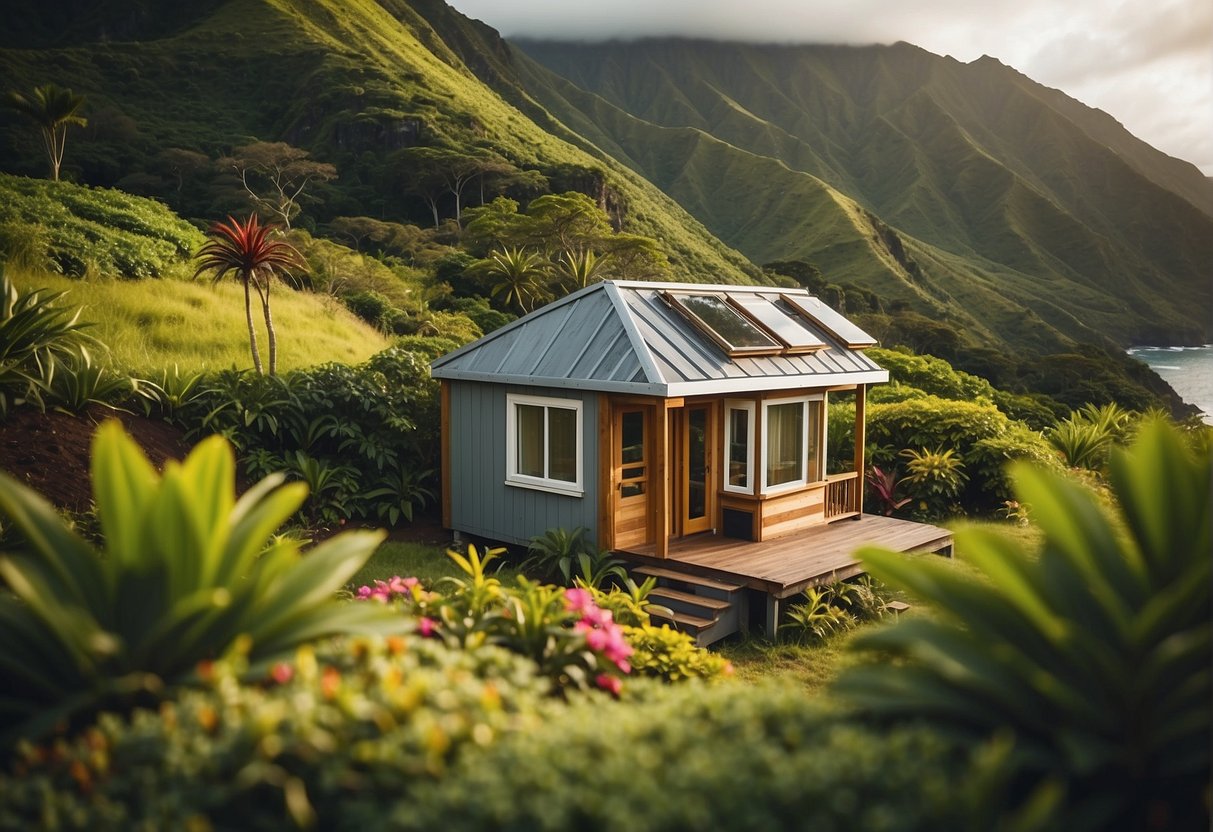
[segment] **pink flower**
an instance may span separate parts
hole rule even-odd
[[[361,600],[367,600],[371,596],[372,592],[371,587],[364,585],[357,589],[357,597]]]
[[[286,662],[274,663],[270,671],[271,678],[278,684],[285,684],[293,678],[293,668]]]
[[[390,592],[405,596],[410,595],[413,588],[419,584],[419,579],[413,577],[403,578],[399,576],[393,576],[387,586]]]
[[[603,652],[606,648],[609,642],[609,636],[605,630],[592,628],[586,629],[581,628],[584,622],[579,622],[578,629],[582,629],[585,635],[587,647],[594,652]]]
[[[596,685],[601,689],[608,691],[614,696],[618,697],[622,689],[622,681],[617,677],[606,674],[599,674],[596,678]]]
[[[583,615],[587,614],[591,610],[596,610],[597,608],[594,603],[590,592],[583,588],[570,588],[565,590],[565,600],[566,608],[571,612]]]
[[[422,637],[429,638],[435,634],[438,625],[436,621],[428,617],[423,616],[418,621],[418,632]]]

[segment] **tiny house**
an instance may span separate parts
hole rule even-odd
[[[875,340],[805,290],[768,287],[608,281],[579,290],[433,362],[431,375],[441,381],[443,523],[454,531],[519,545],[551,528],[586,527],[599,547],[660,559],[668,557],[672,542],[707,533],[737,541],[762,542],[812,530],[861,513],[865,392],[869,384],[887,381],[889,374],[863,353]],[[845,473],[827,473],[826,446],[829,396],[841,392],[853,393],[856,428],[852,462]]]

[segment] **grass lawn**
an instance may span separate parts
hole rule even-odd
[[[9,269],[10,276],[21,290],[37,288],[67,292],[58,304],[83,307],[81,319],[92,324],[86,332],[107,346],[111,362],[124,369],[153,374],[176,365],[183,371],[251,367],[247,324],[244,312],[242,287],[232,279],[212,286],[208,280],[159,279],[121,280],[105,277],[85,281],[46,273]],[[272,301],[281,371],[333,361],[357,364],[389,345],[387,339],[374,328],[357,319],[334,298],[305,291],[294,291],[280,284],[275,286]],[[263,360],[267,355],[266,335],[258,302],[254,299],[254,313]]]
[[[351,582],[355,588],[369,584],[375,580],[387,580],[394,576],[418,578],[426,588],[433,588],[440,579],[446,577],[464,577],[463,573],[454,561],[446,555],[447,547],[417,543],[389,541],[380,546]],[[515,584],[518,573],[516,569],[501,565],[503,561],[496,559],[489,566],[489,570],[507,586]]]

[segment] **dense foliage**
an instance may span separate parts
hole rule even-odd
[[[866,566],[874,575],[931,603],[937,614],[861,637],[859,646],[878,652],[883,661],[847,672],[838,688],[867,719],[925,721],[968,742],[1000,738],[1009,802],[1064,829],[1196,829],[1209,824],[1210,733],[1213,722],[1213,675],[1210,668],[1211,631],[1210,489],[1213,478],[1213,455],[1206,446],[1195,454],[1174,430],[1156,422],[1145,427],[1130,450],[1113,452],[1109,476],[1118,509],[1111,517],[1094,495],[1054,472],[1017,465],[1017,494],[1045,535],[1039,558],[1033,560],[1002,535],[978,528],[957,534],[957,546],[988,581],[975,581],[942,564],[871,549],[860,552]]]
[[[137,710],[128,720],[109,713],[75,738],[40,747],[27,746],[0,782],[0,828],[38,827],[49,830],[98,830],[216,828],[275,829],[303,827],[364,830],[385,828],[384,810],[433,787],[465,749],[488,745],[505,731],[533,729],[539,721],[535,711],[544,686],[527,661],[491,646],[451,650],[440,643],[407,636],[328,643],[300,649],[258,676],[258,683],[241,682],[244,666],[239,654],[210,666],[197,686],[156,709]]]
[[[158,277],[202,243],[201,234],[158,202],[114,190],[89,188],[65,182],[36,180],[0,173],[0,257],[14,265],[43,269],[74,276],[90,273],[136,278]]]
[[[310,490],[301,519],[310,525],[332,527],[355,517],[392,524],[412,517],[414,509],[433,500],[433,473],[436,468],[439,430],[437,384],[429,379],[428,356],[395,346],[358,365],[326,364],[273,377],[227,371],[199,380],[175,406],[173,419],[187,428],[191,437],[219,434],[233,442],[246,475],[257,477],[280,471],[307,483]]]
[[[198,662],[217,658],[240,644],[250,660],[261,664],[324,634],[392,631],[392,621],[379,610],[338,603],[331,594],[361,567],[381,539],[380,533],[358,532],[335,537],[301,557],[296,539],[270,536],[295,511],[306,493],[302,485],[279,486],[282,477],[270,477],[235,499],[234,458],[226,443],[218,438],[201,443],[183,463],[170,463],[160,476],[116,421],[99,429],[93,450],[91,474],[104,547],[99,551],[84,540],[40,496],[0,473],[0,509],[24,542],[9,546],[0,558],[0,572],[8,591],[0,596],[0,667],[7,682],[0,698],[0,742],[6,745],[19,737],[36,738],[102,708],[121,708],[166,697],[174,686],[193,678]]]

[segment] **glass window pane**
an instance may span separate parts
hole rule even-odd
[[[646,485],[645,481],[638,481],[634,482],[624,483],[620,485],[620,493],[623,498],[639,496],[643,495],[646,489]]]
[[[708,407],[694,407],[687,412],[687,458],[686,463],[688,472],[687,519],[703,518],[706,514],[707,465],[707,429]]]
[[[771,349],[778,349],[778,345],[764,333],[718,297],[710,295],[677,295],[678,300],[705,325],[734,349],[756,348]]]
[[[639,411],[629,411],[623,413],[621,417],[621,463],[626,464],[643,462],[645,457],[644,448],[644,413]]]
[[[571,409],[548,407],[548,425],[549,479],[571,482],[576,482],[576,452],[577,448],[576,425],[576,411]]]
[[[734,298],[750,315],[772,331],[792,349],[803,350],[823,347],[826,343],[800,323],[804,319],[799,315],[789,315],[767,297],[758,295],[746,296],[742,295]]]
[[[808,405],[808,433],[809,441],[807,466],[808,478],[812,482],[820,478],[819,458],[822,451],[818,446],[819,441],[822,403],[818,401],[810,401]]]
[[[772,486],[804,480],[804,449],[803,445],[804,425],[804,402],[794,402],[768,406],[767,411],[766,435],[767,439],[766,484]]]
[[[732,486],[744,488],[749,488],[748,471],[750,452],[748,444],[749,432],[749,412],[744,409],[730,408],[729,413],[728,483]]]
[[[516,411],[517,474],[544,478],[544,458],[543,426],[544,408],[540,406],[517,404]]]

